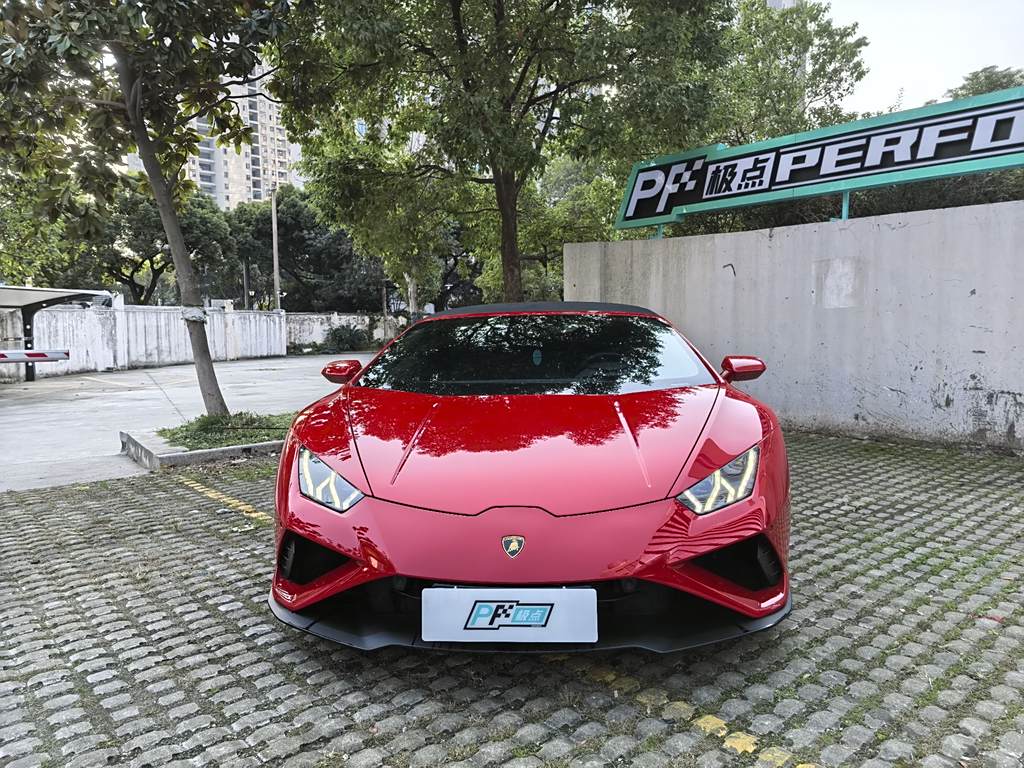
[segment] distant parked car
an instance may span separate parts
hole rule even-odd
[[[477,306],[442,312],[415,323],[363,368],[357,361],[334,361],[322,373],[341,388],[300,412],[287,436],[277,479],[277,559],[269,605],[280,620],[319,636],[366,650],[389,645],[484,649],[641,647],[664,652],[729,638],[773,626],[788,614],[789,475],[784,441],[774,413],[731,384],[761,375],[766,365],[754,357],[725,357],[719,373],[663,318],[648,309],[613,304],[559,303]]]

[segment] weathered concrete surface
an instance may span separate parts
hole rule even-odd
[[[392,648],[368,653],[335,646],[277,622],[265,603],[274,562],[272,459],[50,491],[0,493],[0,764],[7,766],[273,766],[277,768],[496,768],[643,767],[796,768],[803,765],[885,768],[920,766],[1019,767],[1024,748],[1024,520],[1021,462],[1011,457],[789,433],[793,502],[793,614],[775,628],[728,643],[662,656],[640,651],[544,655],[452,653]]]
[[[807,428],[990,445],[1022,450],[1024,435],[1024,201],[699,237],[565,245],[565,299],[602,300],[646,305],[671,319],[716,364],[728,353],[756,354],[767,361],[768,374],[742,387],[771,405],[785,421]]]
[[[36,368],[38,377],[62,376],[73,373],[174,365],[193,361],[191,348],[180,307],[125,306],[119,299],[113,308],[62,305],[41,310],[35,317],[34,341],[36,349],[70,349],[71,356],[69,361],[39,364]],[[207,331],[213,359],[220,360],[282,356],[286,353],[286,321],[283,312],[241,311],[212,308],[207,310]],[[20,338],[23,334],[19,312],[0,312],[0,337]],[[0,381],[23,381],[24,365],[0,365]],[[0,342],[0,347],[21,348],[21,342]]]
[[[346,327],[362,329],[371,333],[373,340],[383,343],[394,337],[405,323],[404,318],[389,317],[385,320],[382,314],[345,313],[288,313],[286,318],[287,326],[287,342],[289,346],[297,346],[324,343],[328,331],[336,327]]]
[[[143,470],[120,452],[119,430],[143,431],[179,424],[205,412],[192,366],[173,367],[49,378],[32,383],[0,385],[0,491],[59,485],[140,474]],[[298,409],[334,389],[318,372],[334,356],[309,356],[216,363],[218,378],[230,409],[279,414]],[[368,361],[370,353],[348,353],[344,357]]]

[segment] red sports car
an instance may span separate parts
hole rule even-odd
[[[665,319],[646,309],[619,304],[567,303],[473,306],[439,313],[412,325],[363,368],[356,360],[330,363],[322,373],[341,388],[299,413],[287,437],[277,478],[276,567],[269,604],[280,620],[316,635],[366,650],[389,645],[504,650],[636,647],[669,652],[772,627],[791,611],[788,576],[789,482],[786,451],[777,419],[769,409],[731,385],[758,376],[766,367],[757,357],[725,357],[720,374]]]

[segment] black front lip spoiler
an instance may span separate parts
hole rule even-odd
[[[475,643],[425,642],[419,636],[419,622],[417,617],[362,615],[350,623],[343,623],[334,617],[318,615],[315,610],[305,613],[293,612],[278,603],[271,592],[268,601],[272,612],[282,622],[326,640],[363,650],[373,650],[390,646],[401,646],[436,650],[521,653],[538,652],[572,652],[637,648],[662,653],[686,650],[738,638],[773,627],[787,617],[792,608],[792,594],[788,595],[785,605],[776,612],[760,618],[750,618],[722,608],[711,621],[688,622],[677,617],[666,616],[644,622],[630,621],[629,626],[601,627],[597,643]]]

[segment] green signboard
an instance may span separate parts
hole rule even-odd
[[[619,228],[659,225],[679,220],[686,214],[835,193],[878,186],[1024,166],[1024,86],[966,99],[937,104],[733,148],[722,145],[701,148],[637,163],[632,170],[615,227]]]

